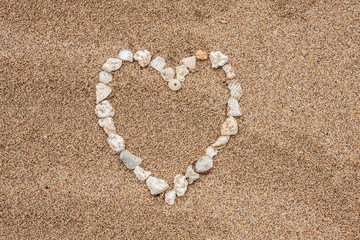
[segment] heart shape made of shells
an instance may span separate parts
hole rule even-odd
[[[152,195],[158,195],[169,189],[169,184],[164,180],[151,176],[152,173],[141,168],[142,159],[125,149],[125,143],[123,138],[117,134],[113,119],[115,112],[110,102],[105,99],[111,94],[112,89],[109,85],[113,77],[111,73],[119,69],[124,61],[133,62],[133,60],[137,61],[141,67],[145,67],[149,65],[161,74],[162,79],[168,83],[169,88],[173,91],[179,91],[181,88],[181,83],[185,81],[185,77],[191,72],[188,70],[195,69],[197,60],[203,61],[208,59],[208,54],[204,51],[198,50],[195,55],[181,60],[179,66],[174,69],[169,67],[165,68],[165,58],[158,56],[151,61],[151,53],[147,50],[138,51],[134,54],[128,50],[124,50],[119,53],[118,58],[109,58],[102,67],[103,71],[99,75],[100,82],[96,86],[96,102],[95,113],[99,119],[99,124],[104,130],[107,135],[107,141],[111,149],[118,153],[125,167],[133,171],[137,178],[141,181],[145,181]],[[196,162],[195,166],[188,166],[184,175],[180,174],[176,175],[174,179],[174,188],[165,193],[165,202],[170,205],[174,204],[176,196],[180,197],[184,195],[187,189],[188,185],[193,183],[200,178],[200,174],[207,174],[213,167],[213,158],[217,155],[219,150],[223,149],[232,135],[236,135],[238,131],[238,126],[235,118],[242,115],[239,105],[239,101],[242,95],[242,89],[239,82],[235,79],[236,75],[232,67],[228,62],[228,57],[220,52],[217,51],[209,53],[209,57],[213,68],[217,68],[222,67],[225,73],[230,94],[227,104],[227,117],[221,127],[221,135],[205,150],[204,155]]]

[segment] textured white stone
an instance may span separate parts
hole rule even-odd
[[[226,64],[228,60],[228,57],[220,52],[221,51],[217,51],[215,52],[211,52],[210,54],[210,58],[212,65],[213,68],[217,68],[222,66]]]
[[[146,184],[149,189],[151,194],[153,195],[157,195],[165,191],[169,188],[169,185],[164,180],[160,179],[151,176],[146,180]]]
[[[146,171],[141,168],[142,167],[136,166],[134,172],[136,176],[139,180],[144,181],[151,175],[151,172],[150,171]]]
[[[175,190],[177,197],[184,196],[184,195],[187,189],[188,183],[185,176],[181,175],[176,175],[174,179],[174,190]]]
[[[106,100],[105,100],[100,103],[96,105],[95,112],[96,115],[100,118],[113,117],[115,114],[115,112],[113,108],[110,103]]]
[[[237,80],[233,80],[228,84],[228,88],[230,91],[231,98],[232,97],[237,100],[240,100],[241,96],[242,96],[243,92],[242,88],[240,84]]]
[[[107,118],[99,119],[99,121],[98,121],[100,126],[103,127],[104,130],[107,134],[116,133],[116,130],[115,125],[112,118],[110,117],[105,117]]]
[[[126,61],[133,62],[133,53],[129,50],[123,50],[119,53],[118,57],[123,61]]]
[[[206,156],[204,156],[198,161],[197,162],[195,166],[195,172],[203,174],[208,173],[213,166],[213,161],[210,157]]]
[[[162,70],[161,71],[161,77],[166,81],[170,81],[168,80],[174,79],[175,75],[175,71],[171,68],[170,67],[166,68]]]
[[[191,184],[196,180],[200,178],[200,175],[194,171],[193,166],[190,165],[190,167],[189,165],[186,171],[185,177],[188,179],[188,183]]]
[[[190,56],[192,57],[185,58],[180,61],[180,63],[184,65],[188,68],[191,69],[195,69],[196,65],[196,57],[194,56]]]
[[[169,205],[174,205],[176,197],[176,195],[175,190],[171,190],[165,193],[165,202]]]
[[[230,138],[230,136],[219,136],[215,143],[211,145],[215,150],[219,150],[225,147],[228,142]]]
[[[231,116],[226,119],[226,120],[223,124],[221,130],[221,135],[226,136],[233,135],[237,134],[238,130],[238,126],[235,118]]]
[[[111,93],[112,91],[111,87],[110,87],[103,83],[98,83],[96,86],[96,103],[98,103],[102,101],[108,97]]]
[[[123,138],[117,134],[112,133],[108,135],[108,139],[107,140],[110,147],[112,149],[117,152],[120,152],[125,149],[125,143]]]
[[[212,158],[217,155],[218,151],[218,150],[215,149],[211,146],[209,146],[206,150],[205,152],[208,157]]]
[[[190,73],[188,69],[185,65],[180,65],[182,66],[177,66],[176,69],[176,77],[179,81],[184,82],[185,80],[185,76],[186,76]]]
[[[161,72],[161,71],[165,66],[165,59],[159,56],[158,56],[150,62],[150,66],[154,68],[156,70],[160,72]]]
[[[104,71],[103,71],[99,73],[99,81],[105,84],[107,84],[111,82],[112,80],[112,74]]]
[[[148,50],[145,50],[141,51],[137,51],[134,56],[134,59],[138,62],[141,67],[145,67],[146,66],[150,63],[151,59],[151,54]]]
[[[116,58],[109,58],[105,63],[102,68],[103,68],[104,71],[109,72],[115,71],[119,69],[121,67],[122,63],[122,61],[120,59]]]
[[[179,80],[175,79],[171,79],[168,83],[169,88],[173,91],[177,91],[181,89],[181,82]]]
[[[142,162],[142,160],[141,158],[134,155],[130,152],[127,150],[123,150],[120,154],[120,158],[124,164],[128,169],[132,170],[136,168],[136,166],[140,166]]]
[[[232,65],[228,64],[227,64],[222,67],[225,73],[227,78],[231,79],[235,77],[236,75],[232,67]]]
[[[230,97],[228,101],[227,116],[241,116],[242,114],[241,110],[240,109],[238,100],[234,99],[236,98]]]

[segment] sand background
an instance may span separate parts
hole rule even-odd
[[[360,216],[359,103],[360,4],[358,0],[332,1],[303,0],[245,1],[181,1],[97,1],[85,3],[81,1],[2,1],[0,5],[0,92],[1,127],[0,146],[0,239],[306,239],[359,239]],[[95,87],[101,67],[107,58],[116,56],[121,49],[147,49],[166,58],[168,65],[173,67],[184,57],[193,55],[197,49],[222,51],[229,56],[244,90],[240,103],[245,115],[239,119],[239,133],[216,158],[214,170],[190,187],[184,197],[177,199],[174,206],[164,205],[163,196],[153,197],[141,182],[119,162],[119,158],[107,146],[105,134],[98,125],[95,113]],[[116,110],[115,122],[129,149],[144,159],[143,166],[157,176],[171,182],[175,174],[182,173],[219,134],[228,96],[222,70],[211,70],[209,62],[199,62],[195,72],[189,75],[180,92],[172,93],[152,68],[141,69],[137,63],[126,63],[115,75],[111,85],[114,91],[110,98]]]

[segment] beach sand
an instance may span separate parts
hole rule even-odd
[[[360,235],[360,169],[359,150],[360,118],[359,79],[360,3],[356,0],[334,1],[300,0],[246,1],[97,1],[90,3],[56,1],[4,1],[0,7],[0,91],[1,126],[0,147],[0,239],[315,239],[357,239]],[[139,50],[148,49],[154,57],[159,55],[165,58],[168,66],[175,67],[182,58],[194,55],[196,50],[221,51],[228,55],[244,91],[240,104],[244,114],[239,119],[239,132],[215,158],[213,171],[190,186],[184,197],[177,198],[174,206],[165,205],[163,195],[153,197],[144,183],[139,181],[119,160],[119,156],[108,147],[105,134],[99,126],[95,114],[95,87],[102,64],[110,57],[116,57],[121,49]],[[196,70],[188,76],[180,92],[171,92],[158,73],[149,67],[143,69],[136,63],[125,63],[114,75],[110,100],[116,111],[114,119],[119,134],[124,137],[127,149],[144,159],[142,166],[156,177],[163,178],[172,186],[175,174],[184,174],[188,165],[196,161],[220,133],[228,97],[223,70],[211,68],[209,61],[198,62]]]

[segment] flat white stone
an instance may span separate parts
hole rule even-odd
[[[205,152],[208,157],[212,158],[217,155],[218,151],[219,150],[215,150],[212,146],[209,146],[206,150]]]
[[[116,130],[115,125],[112,118],[110,117],[105,117],[107,118],[99,119],[99,121],[98,121],[100,126],[103,127],[104,130],[106,134],[116,133]]]
[[[141,168],[142,167],[136,166],[134,172],[137,178],[141,181],[145,181],[151,174],[151,172],[150,171],[146,171]]]
[[[177,197],[184,196],[184,195],[187,189],[188,183],[185,176],[181,175],[176,175],[174,179],[174,190],[175,190]]]
[[[188,68],[191,69],[195,69],[196,65],[196,57],[194,56],[190,56],[192,57],[185,58],[180,61],[180,63],[184,65]]]
[[[111,87],[110,87],[103,83],[98,83],[96,86],[96,103],[99,103],[105,99],[110,95],[112,91]]]
[[[165,59],[159,56],[158,56],[150,62],[150,66],[154,68],[156,70],[160,72],[162,71],[162,70],[165,66]]]
[[[110,72],[118,70],[121,66],[122,65],[122,61],[120,59],[116,58],[109,58],[105,63],[102,68],[103,68],[104,71],[109,72]]]
[[[223,124],[221,130],[221,135],[226,136],[234,135],[237,134],[238,130],[238,126],[235,118],[231,116],[226,119],[226,120]]]
[[[107,100],[105,100],[100,103],[96,105],[95,112],[96,115],[100,118],[113,117],[115,115],[115,111],[111,105]]]
[[[165,193],[165,202],[169,205],[174,205],[176,197],[176,195],[175,190],[171,190]]]
[[[200,178],[200,175],[194,171],[193,167],[191,165],[189,166],[188,167],[186,171],[185,177],[188,179],[188,183],[191,184],[196,180]]]
[[[126,61],[133,62],[133,55],[131,51],[129,50],[122,50],[119,54],[118,56],[122,61]]]
[[[151,176],[146,180],[146,184],[149,189],[151,194],[153,195],[157,195],[165,191],[169,188],[169,185],[164,180],[160,179]]]
[[[99,81],[105,84],[107,84],[111,82],[112,80],[112,74],[104,71],[103,71],[99,73]]]
[[[203,174],[208,173],[213,166],[213,161],[210,157],[206,156],[204,156],[196,163],[195,168],[195,172]]]
[[[230,97],[228,101],[227,116],[241,116],[242,114],[241,110],[240,109],[238,100],[234,99],[236,98]]]
[[[163,80],[167,81],[171,81],[169,80],[174,79],[175,75],[175,71],[171,68],[170,67],[166,68],[162,70],[161,71],[161,76],[163,79]]]
[[[213,68],[217,68],[222,66],[226,64],[228,60],[228,57],[220,52],[221,51],[210,52],[210,58],[212,65]]]
[[[125,143],[123,138],[117,134],[112,133],[108,135],[108,139],[107,140],[110,147],[112,149],[117,152],[120,152],[125,149]]]
[[[143,50],[141,51],[137,51],[134,56],[134,59],[138,62],[141,67],[145,67],[146,66],[150,63],[151,59],[151,53],[147,50]]]
[[[120,154],[120,159],[128,169],[132,170],[136,168],[136,166],[140,166],[142,162],[142,160],[141,158],[134,155],[129,151],[127,150],[122,150]]]

